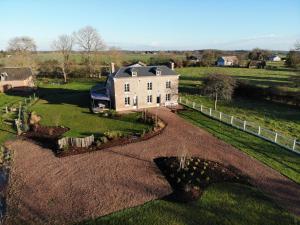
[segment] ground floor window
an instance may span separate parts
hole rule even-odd
[[[125,97],[125,104],[126,106],[130,105],[130,97]]]
[[[147,98],[147,103],[152,103],[152,95],[148,95]]]
[[[166,101],[170,101],[171,99],[171,94],[166,94]]]

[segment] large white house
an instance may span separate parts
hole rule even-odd
[[[174,70],[174,63],[170,68],[166,66],[145,66],[140,64],[136,64],[126,67],[122,67],[116,71],[113,63],[112,62],[111,71],[106,82],[105,88],[98,88],[96,87],[91,90],[91,96],[93,107],[94,109],[101,108],[113,108],[117,111],[120,111],[138,109],[161,106],[177,105],[178,101],[178,91],[179,75]]]
[[[237,57],[235,56],[221,56],[223,57],[219,57],[217,61],[217,66],[234,66],[238,65],[239,61]]]

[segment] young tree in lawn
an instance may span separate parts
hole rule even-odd
[[[68,35],[62,35],[58,37],[58,39],[53,42],[53,48],[54,50],[59,52],[62,56],[62,58],[61,67],[64,79],[64,82],[67,82],[67,76],[69,71],[70,61],[70,56],[72,52],[74,43],[74,39],[72,36]]]
[[[105,45],[100,35],[96,29],[90,26],[85,26],[87,27],[82,28],[78,31],[74,33],[74,35],[76,42],[80,49],[85,55],[87,57],[85,57],[89,73],[92,75],[94,70],[94,63],[92,60],[92,55],[105,48]]]
[[[232,97],[236,83],[235,79],[229,76],[224,75],[220,74],[212,74],[204,78],[203,85],[204,83],[204,88],[203,90],[206,95],[214,99],[214,108],[216,111],[217,107],[217,103],[219,99],[227,100],[230,101]]]

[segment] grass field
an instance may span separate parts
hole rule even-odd
[[[186,119],[197,126],[206,130],[211,133],[218,138],[228,143],[262,162],[298,183],[300,184],[300,157],[297,155],[276,145],[232,127],[219,122],[215,120],[211,119],[197,111],[190,109],[189,110],[181,111],[180,110],[179,115]]]
[[[300,223],[299,219],[295,218],[285,211],[276,206],[273,202],[254,188],[244,185],[225,183],[219,183],[211,186],[206,190],[200,200],[192,203],[177,203],[164,200],[156,200],[137,207],[128,209],[103,217],[93,220],[91,220],[80,223],[82,225],[133,225],[137,224],[142,225],[201,225],[210,225],[214,224],[223,225],[260,225],[264,224],[273,225],[283,225],[288,224],[295,225]]]
[[[40,100],[30,109],[37,112],[42,117],[41,124],[44,125],[62,125],[70,128],[70,131],[64,134],[67,136],[81,137],[93,134],[97,136],[102,136],[105,131],[120,131],[125,134],[130,134],[140,132],[144,129],[146,130],[150,127],[148,125],[137,122],[138,114],[133,113],[116,118],[111,118],[101,117],[98,115],[91,113],[89,109],[90,104],[89,91],[91,87],[97,83],[96,81],[72,81],[67,84],[39,84],[39,92]]]
[[[229,102],[219,101],[218,110],[244,120],[256,123],[271,130],[277,131],[283,134],[300,139],[300,108],[295,107],[284,104],[276,103],[269,101],[242,97],[244,98],[236,98]],[[176,70],[181,74],[180,81],[180,95],[185,97],[199,104],[202,104],[208,107],[213,107],[213,101],[200,95],[201,83],[201,79],[208,74],[216,72],[234,76],[239,79],[244,79],[256,85],[262,86],[275,85],[283,86],[288,85],[292,85],[289,81],[289,77],[295,75],[295,72],[288,70],[280,71],[282,70],[267,70],[257,69],[235,68],[207,67],[191,67],[189,68],[184,68]]]

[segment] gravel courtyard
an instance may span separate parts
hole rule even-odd
[[[183,148],[188,149],[191,155],[198,156],[233,166],[249,176],[257,187],[280,204],[295,214],[300,215],[300,186],[274,170],[227,144],[217,139],[207,132],[192,125],[166,109],[162,108],[151,110],[157,112],[159,117],[169,124],[163,133],[149,140],[128,145],[90,153],[60,158],[55,157],[51,150],[43,148],[26,140],[9,141],[6,146],[13,151],[13,158],[8,197],[8,224],[64,224],[71,221],[79,221],[83,219],[101,216],[126,208],[142,204],[148,201],[168,195],[172,191],[169,185],[155,165],[153,159],[159,156],[172,156],[180,154]]]

